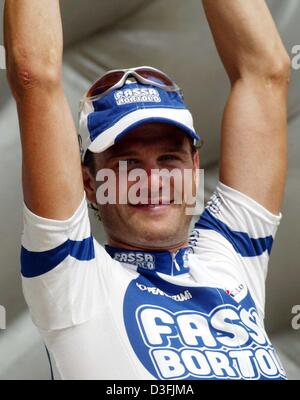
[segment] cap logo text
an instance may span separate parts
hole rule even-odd
[[[114,95],[116,102],[118,106],[123,105],[140,102],[153,102],[157,103],[161,102],[160,94],[159,93],[156,89],[152,88],[134,88],[132,89],[128,89],[116,91]]]

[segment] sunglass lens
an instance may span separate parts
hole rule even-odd
[[[120,81],[120,80],[124,74],[124,72],[122,71],[115,71],[117,72],[112,72],[105,75],[95,82],[89,90],[87,94],[87,97],[93,97],[99,95],[103,93],[110,88]]]
[[[166,76],[158,71],[152,70],[145,68],[141,68],[137,70],[137,73],[142,76],[142,77],[152,81],[158,83],[168,86],[174,86],[174,82],[173,82]]]

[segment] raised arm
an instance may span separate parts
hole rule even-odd
[[[4,16],[4,36],[7,58],[7,75],[11,89],[16,101],[19,119],[23,155],[22,166],[23,189],[25,203],[31,211],[43,217],[57,219],[66,219],[70,217],[79,205],[83,195],[83,187],[79,152],[76,131],[70,110],[63,91],[61,72],[62,72],[62,55],[63,45],[61,19],[58,0],[6,0]]]
[[[281,208],[285,185],[287,164],[287,118],[286,111],[288,88],[290,73],[290,59],[283,45],[269,10],[264,0],[203,0],[203,4],[216,45],[218,51],[231,82],[231,92],[225,108],[222,125],[220,179],[223,183],[248,195],[274,213],[278,213]]]

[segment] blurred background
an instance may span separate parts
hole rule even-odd
[[[202,168],[205,168],[205,194],[206,200],[212,192],[218,179],[218,168],[220,125],[223,110],[229,91],[229,82],[217,54],[203,11],[200,0],[126,0],[61,0],[65,43],[64,70],[64,86],[76,121],[79,98],[91,83],[106,70],[143,65],[151,65],[167,72],[184,89],[185,99],[193,113],[197,130],[204,138],[205,144],[201,151]],[[20,274],[19,253],[22,228],[21,157],[17,114],[15,105],[9,91],[4,70],[0,70],[0,255],[0,304],[6,308],[7,318],[7,329],[0,331],[0,379],[49,379],[50,375],[47,357],[44,347],[31,321],[22,295]],[[292,75],[288,107],[289,129],[289,167],[282,222],[278,232],[272,252],[267,281],[266,326],[271,338],[281,357],[290,379],[300,379],[300,330],[293,330],[291,326],[293,304],[300,304],[300,268],[299,253],[300,215],[299,211],[300,187],[300,69],[294,68]],[[293,47],[300,44],[300,0],[269,0],[269,5],[287,50],[291,56]],[[100,243],[105,240],[100,224],[91,213],[93,231]],[[3,44],[2,27],[2,17],[4,1],[0,0],[0,45]]]

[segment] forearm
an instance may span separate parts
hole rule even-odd
[[[11,84],[16,85],[16,82],[25,84],[30,84],[31,80],[46,80],[47,78],[58,79],[61,71],[63,41],[59,2],[58,0],[6,0],[4,14],[4,36],[7,58],[7,72]]]
[[[248,74],[254,74],[264,76],[281,74],[288,70],[289,58],[276,27],[270,12],[264,0],[203,0],[203,4],[208,21],[220,56],[231,81],[233,81]]]
[[[21,135],[22,153],[22,167],[23,189],[25,203],[33,212],[46,218],[61,219],[68,219],[74,213],[83,197],[83,187],[77,136],[71,112],[63,90],[61,75],[62,65],[62,49],[63,45],[61,19],[58,0],[6,0],[5,7],[5,43],[7,55],[8,77],[12,91],[16,100]]]

